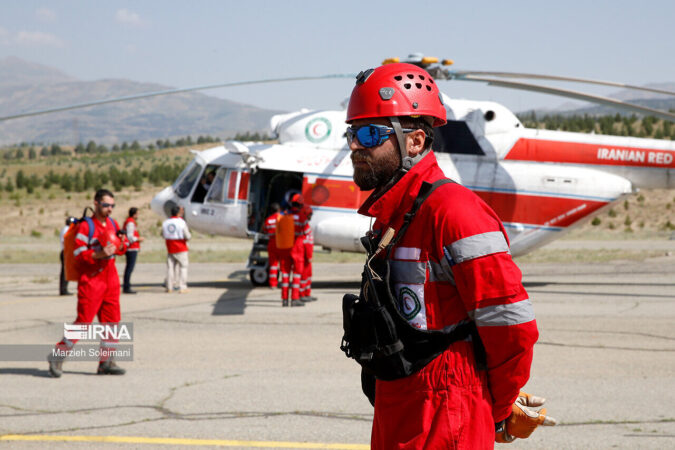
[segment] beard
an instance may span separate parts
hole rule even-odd
[[[369,191],[383,186],[394,176],[400,165],[400,158],[398,153],[394,147],[391,151],[374,159],[372,152],[368,150],[360,150],[352,152],[351,157],[354,168],[354,173],[353,178],[356,185],[363,191]],[[356,163],[364,163],[357,166]]]

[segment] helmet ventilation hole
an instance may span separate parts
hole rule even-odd
[[[423,75],[419,75],[419,77],[421,80],[425,80],[425,77]]]
[[[405,83],[404,85],[405,89],[411,89],[411,84],[409,83]]]
[[[415,84],[417,88],[417,89],[421,89],[422,88],[422,84],[421,83],[417,83]]]
[[[402,76],[398,75],[393,78],[397,81],[401,81],[402,80]]]
[[[428,84],[426,87],[427,91],[431,91],[431,88]]]
[[[414,75],[412,74],[407,74],[407,76],[409,79],[413,79],[414,77]]]

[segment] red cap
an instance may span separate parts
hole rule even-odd
[[[303,205],[304,203],[304,198],[301,193],[296,193],[294,194],[293,194],[290,200],[290,203],[297,203]]]

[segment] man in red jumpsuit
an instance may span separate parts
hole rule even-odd
[[[317,301],[316,297],[311,296],[312,267],[312,263],[314,243],[312,230],[310,225],[309,231],[305,236],[303,241],[304,247],[304,263],[303,273],[301,278],[300,291],[300,299],[304,302],[308,302]],[[313,212],[309,205],[305,205],[303,209],[308,221],[308,223],[311,219]]]
[[[487,369],[479,369],[471,338],[454,342],[418,372],[392,381],[376,380],[371,444],[374,449],[493,448],[498,426],[512,414],[512,407],[528,378],[538,332],[531,303],[521,281],[521,273],[511,258],[507,235],[499,218],[480,198],[458,183],[440,185],[424,202],[406,232],[390,254],[390,286],[399,310],[411,325],[421,330],[438,330],[469,321],[475,322],[485,351]],[[399,230],[424,181],[431,183],[445,177],[431,149],[434,128],[446,124],[446,111],[436,84],[425,70],[411,64],[390,64],[360,73],[350,99],[347,115],[347,137],[354,169],[354,180],[361,190],[375,190],[358,211],[375,219],[370,235],[379,236],[389,227]]]
[[[76,232],[74,253],[79,273],[77,294],[78,298],[76,324],[90,324],[96,316],[100,323],[114,325],[120,321],[120,286],[118,273],[115,264],[115,255],[123,255],[126,249],[124,242],[116,233],[120,229],[118,223],[110,217],[115,205],[114,195],[109,190],[101,189],[96,192],[94,199],[94,215],[91,221],[95,229],[90,230],[89,220],[80,221]],[[97,373],[102,374],[122,375],[126,372],[108,356],[108,352],[115,349],[118,341],[112,338],[101,340],[101,356]],[[63,357],[49,358],[49,375],[59,378],[62,374]],[[56,344],[55,353],[71,350],[78,340],[64,338]]]
[[[290,306],[304,306],[304,304],[300,299],[300,289],[301,279],[304,269],[304,242],[305,238],[310,231],[309,221],[303,209],[304,203],[304,198],[300,193],[294,193],[290,199],[290,210],[286,213],[292,215],[294,222],[294,242],[290,251],[280,251],[279,254],[282,277],[282,306],[288,305],[288,293],[289,278],[292,276],[290,284],[290,293],[291,299]]]
[[[263,231],[267,236],[269,240],[267,245],[268,259],[268,272],[269,286],[275,289],[278,285],[279,257],[279,253],[276,244],[275,234],[277,222],[280,215],[281,206],[277,203],[273,203],[269,206],[273,213],[265,220],[263,227]]]

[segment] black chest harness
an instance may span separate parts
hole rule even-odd
[[[390,253],[403,236],[422,204],[437,187],[453,181],[447,179],[443,179],[431,184],[424,181],[410,211],[404,216],[404,222],[397,234],[391,227],[380,237],[365,236],[361,240],[369,255],[362,276],[361,290],[359,296],[347,294],[343,297],[343,320],[344,334],[340,348],[344,351],[347,357],[355,359],[363,368],[362,379],[364,392],[371,389],[365,385],[374,377],[383,380],[392,380],[406,377],[418,371],[440,354],[451,344],[471,336],[475,355],[479,368],[485,368],[485,353],[474,322],[469,320],[442,330],[424,330],[414,327],[401,314],[391,288],[389,259]],[[375,258],[384,249],[386,258]]]

